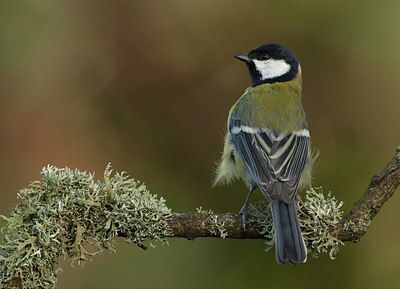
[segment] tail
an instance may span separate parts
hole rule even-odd
[[[301,233],[297,213],[297,202],[294,200],[288,204],[281,200],[271,204],[271,208],[273,220],[275,239],[276,259],[279,264],[283,264],[289,261],[294,264],[302,263],[306,262],[307,256],[307,251],[304,240]]]

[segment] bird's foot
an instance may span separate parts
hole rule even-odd
[[[249,213],[249,210],[248,212],[247,206],[243,206],[239,212],[240,218],[241,216],[241,221],[243,230],[245,230],[246,226],[247,215],[248,217]]]

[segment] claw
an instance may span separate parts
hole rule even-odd
[[[250,185],[250,190],[248,194],[245,202],[243,206],[239,212],[239,214],[241,217],[241,221],[243,230],[245,230],[246,226],[246,221],[247,217],[249,214],[249,212],[247,208],[249,200],[253,191],[255,190],[256,186],[254,185]]]
[[[243,230],[245,230],[246,226],[247,215],[248,217],[249,213],[249,210],[248,212],[247,206],[243,206],[239,212],[239,214],[241,217],[241,221]]]

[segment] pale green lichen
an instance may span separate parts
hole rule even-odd
[[[208,229],[211,234],[218,236],[218,235],[223,239],[225,239],[228,235],[226,231],[225,225],[225,221],[220,220],[217,215],[212,215],[208,221]]]
[[[225,225],[226,225],[226,221],[221,221],[216,214],[215,216],[213,210],[209,210],[203,209],[201,205],[199,208],[196,208],[196,212],[204,216],[205,217],[210,217],[207,222],[207,228],[210,233],[216,236],[220,236],[223,240],[224,239],[228,236]]]
[[[369,216],[366,215],[356,223],[353,221],[349,221],[343,224],[343,229],[347,231],[360,232],[365,232],[369,227],[371,223],[371,218],[370,220]]]
[[[266,242],[265,240],[266,247],[265,251],[268,252],[274,245],[273,223],[272,219],[272,215],[270,209],[270,204],[265,201],[260,201],[253,204],[250,204],[249,207],[251,213],[248,220],[249,223],[256,224],[260,228],[259,233],[265,236]]]
[[[213,214],[215,213],[211,210],[207,210],[202,208],[202,206],[201,206],[197,208],[196,207],[196,212],[205,216],[208,216]]]
[[[116,235],[125,235],[127,241],[143,247],[143,242],[148,239],[166,243],[165,237],[172,235],[167,222],[172,216],[170,209],[165,206],[165,200],[149,193],[144,184],[127,177],[124,173],[113,173],[109,165],[106,169],[104,175],[104,182],[95,182],[92,174],[75,170],[57,168],[49,166],[42,169],[42,181],[34,181],[29,188],[21,190],[18,195],[21,201],[12,212],[10,217],[1,216],[6,222],[6,227],[2,228],[2,239],[0,245],[0,272],[1,284],[7,284],[12,278],[20,278],[23,288],[55,288],[57,276],[61,271],[58,257],[71,258],[73,263],[82,264],[93,256],[102,253],[104,249],[114,253],[116,249],[116,245],[113,239]]]
[[[299,207],[300,217],[300,224],[308,249],[315,258],[321,253],[328,253],[331,259],[336,259],[334,257],[339,250],[339,245],[344,245],[344,243],[336,237],[332,236],[329,229],[338,223],[342,218],[343,213],[340,209],[343,205],[342,201],[339,202],[330,192],[325,196],[321,187],[317,188],[314,188],[306,193],[303,204]]]
[[[303,202],[299,207],[299,219],[301,230],[309,252],[316,258],[319,254],[324,253],[329,254],[330,258],[334,260],[334,256],[339,250],[339,245],[343,245],[343,242],[329,233],[329,228],[335,225],[341,220],[343,212],[339,209],[343,206],[343,202],[338,202],[334,196],[329,193],[325,196],[323,192],[322,188],[313,188],[305,193],[305,197],[303,198]],[[261,228],[260,233],[264,235],[266,239],[266,251],[268,251],[274,246],[274,237],[273,232],[272,217],[269,204],[265,201],[261,201],[250,205],[251,214],[248,222],[254,223]]]

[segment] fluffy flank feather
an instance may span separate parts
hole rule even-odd
[[[315,171],[315,163],[319,155],[319,151],[317,150],[313,150],[310,143],[309,147],[308,148],[308,152],[307,159],[305,165],[299,184],[299,190],[306,189],[310,189],[312,186],[312,182]]]
[[[238,165],[238,162],[242,162],[242,160],[238,158],[238,156],[234,149],[233,145],[229,138],[229,134],[227,134],[225,138],[225,143],[224,148],[220,162],[217,165],[215,178],[212,186],[229,184],[236,179],[242,177],[243,177],[244,172],[242,168],[245,166],[242,163],[242,166]]]

